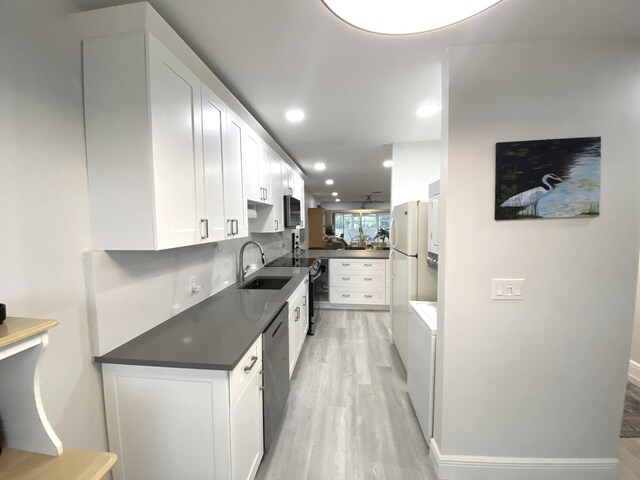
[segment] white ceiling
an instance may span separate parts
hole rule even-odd
[[[466,44],[514,41],[640,37],[640,0],[504,0],[493,8],[464,22],[430,33],[397,37],[372,34],[351,27],[336,18],[317,0],[148,0],[152,5],[255,116],[306,173],[308,190],[321,199],[330,199],[330,191],[339,191],[342,201],[361,201],[371,192],[382,191],[374,196],[388,200],[390,195],[390,171],[381,166],[382,161],[391,157],[391,143],[432,140],[440,137],[440,118],[420,119],[414,114],[418,105],[426,101],[441,101],[441,58],[446,47]],[[135,2],[124,0],[72,0],[82,10]],[[293,105],[305,110],[306,119],[297,125],[284,120],[284,112]],[[317,173],[312,167],[317,160],[327,163],[327,172]],[[337,182],[332,188],[323,183],[329,176]]]

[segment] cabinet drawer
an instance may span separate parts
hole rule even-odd
[[[230,406],[234,405],[251,380],[255,372],[261,370],[262,362],[262,335],[257,340],[246,353],[235,368],[230,373]]]
[[[330,274],[337,273],[362,272],[385,272],[385,260],[383,259],[368,260],[362,259],[331,259],[330,264]]]
[[[343,286],[347,287],[352,286],[373,286],[376,288],[385,288],[385,272],[357,273],[350,273],[331,273],[330,286]]]
[[[330,303],[339,304],[354,304],[358,305],[363,304],[370,304],[381,305],[385,304],[385,288],[372,290],[362,289],[330,287]]]

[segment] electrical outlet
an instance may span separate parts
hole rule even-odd
[[[525,279],[493,279],[492,284],[492,300],[524,300],[524,287]]]
[[[197,285],[196,278],[196,276],[192,276],[190,277],[189,278],[189,283],[188,287],[189,289],[190,295],[194,295],[199,293],[201,289],[201,285]]]

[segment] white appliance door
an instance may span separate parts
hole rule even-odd
[[[436,336],[413,307],[409,305],[408,322],[408,337],[409,341],[408,350],[407,382],[408,392],[425,439],[428,444],[433,434],[433,418],[435,378],[435,358]]]
[[[390,231],[391,248],[406,255],[416,255],[418,252],[418,202],[410,202],[393,207]]]
[[[437,301],[437,270],[430,267],[427,262],[428,254],[428,245],[430,218],[429,220],[430,206],[430,202],[418,202],[417,248],[418,257],[417,260],[417,296],[411,300],[432,301]]]
[[[407,363],[408,331],[408,304],[409,300],[415,300],[417,296],[417,259],[414,257],[409,257],[397,251],[393,251],[391,258],[392,273],[391,292],[391,307],[390,305],[391,314],[392,338],[404,366],[406,367]]]

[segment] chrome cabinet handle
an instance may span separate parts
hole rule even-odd
[[[201,235],[201,239],[205,239],[209,237],[209,223],[208,219],[204,218],[203,217],[200,221]],[[203,225],[205,228],[205,233],[202,233],[202,229]]]
[[[362,264],[366,267],[370,267],[373,265],[371,264]]]
[[[305,296],[307,295],[303,296],[303,306],[306,306],[307,304],[307,296]]]
[[[227,236],[233,236],[233,220],[229,219],[227,219]],[[231,231],[229,231],[229,226],[231,227]]]
[[[252,370],[252,369],[255,365],[258,359],[258,356],[252,356],[251,359],[251,363],[247,366],[244,367],[244,372],[247,373]]]
[[[237,235],[239,232],[238,221],[239,220],[235,219],[231,221],[234,223],[231,225],[235,225],[235,229],[232,228],[232,233],[233,235]]]
[[[347,298],[351,297],[350,296],[350,294],[342,294],[342,297]]]
[[[350,263],[342,263],[342,266],[350,266]]]
[[[370,277],[365,277],[364,280],[366,281],[370,281],[373,279]]]
[[[300,307],[296,307],[296,316],[295,321],[298,321],[300,318]]]
[[[367,298],[373,298],[373,295],[369,295],[365,294],[364,297]]]
[[[342,280],[349,281],[350,279],[350,277],[342,277]]]

